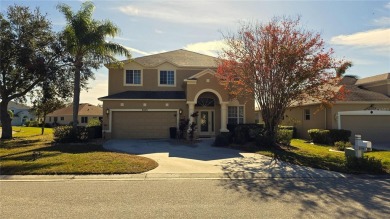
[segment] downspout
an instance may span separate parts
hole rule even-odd
[[[339,129],[341,129],[341,116],[339,111],[337,114],[338,130]]]

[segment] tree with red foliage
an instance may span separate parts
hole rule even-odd
[[[325,49],[325,43],[319,34],[302,29],[299,25],[300,21],[299,17],[295,19],[283,17],[284,18],[274,18],[267,24],[253,23],[242,24],[237,33],[233,33],[223,36],[228,46],[220,55],[221,61],[217,70],[217,77],[225,86],[232,98],[243,97],[254,98],[260,108],[265,125],[266,135],[275,143],[277,128],[286,110],[290,106],[309,101],[318,101],[324,103],[329,103],[340,97],[337,87],[340,77],[352,63],[341,60],[337,60],[333,57],[334,51]]]

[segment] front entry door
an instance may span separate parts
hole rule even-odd
[[[202,136],[211,136],[215,135],[214,130],[214,121],[215,117],[214,114],[214,110],[201,110],[198,118],[198,125],[199,135]]]

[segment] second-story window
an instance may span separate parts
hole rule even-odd
[[[141,70],[126,70],[125,79],[125,84],[130,85],[141,85],[142,83]]]
[[[175,74],[173,70],[162,70],[160,71],[159,84],[162,85],[175,85]]]

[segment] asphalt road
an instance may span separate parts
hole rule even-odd
[[[195,179],[115,180],[70,180],[48,181],[0,181],[1,218],[388,218],[390,214],[390,179],[326,178],[292,178],[278,179],[229,180]]]

